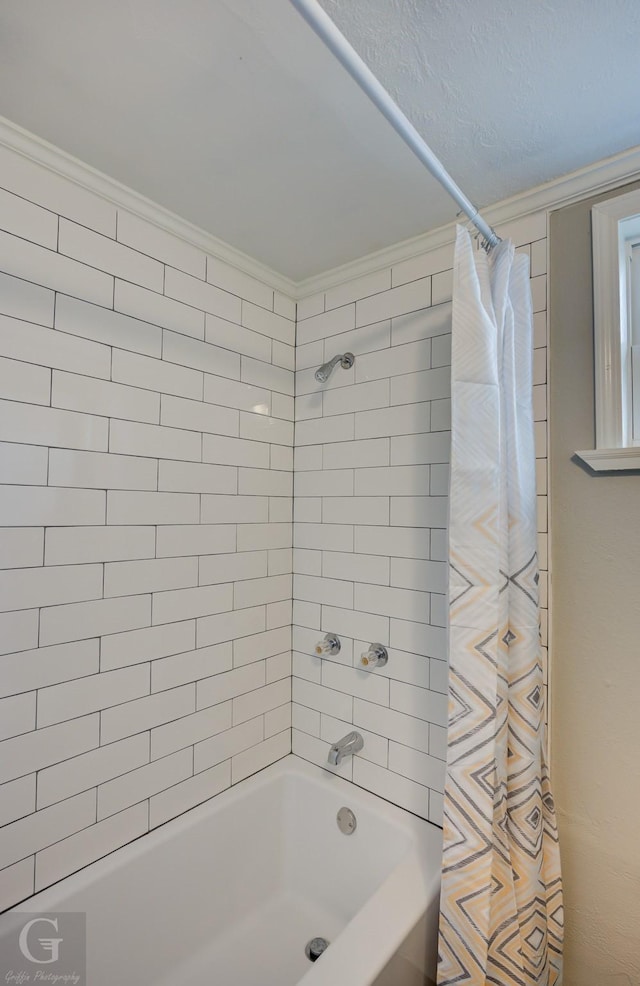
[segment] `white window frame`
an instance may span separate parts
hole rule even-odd
[[[629,327],[630,295],[628,276],[628,241],[640,237],[640,189],[597,204],[591,209],[593,261],[596,448],[575,453],[595,471],[640,470],[640,444],[633,443],[632,410],[631,344]]]

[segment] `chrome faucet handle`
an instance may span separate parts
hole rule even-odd
[[[337,655],[341,649],[341,642],[336,634],[327,633],[323,639],[316,644],[315,649],[316,655],[321,656],[327,654],[333,656]]]
[[[372,643],[367,651],[361,654],[360,665],[368,669],[376,667],[382,667],[386,665],[388,661],[388,652],[384,645],[377,643]]]

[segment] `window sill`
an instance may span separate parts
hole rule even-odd
[[[626,471],[640,470],[640,446],[632,447],[578,451],[574,453],[595,472]]]

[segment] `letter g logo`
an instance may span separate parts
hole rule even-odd
[[[58,920],[47,918],[35,918],[27,923],[21,930],[19,938],[19,946],[22,953],[26,959],[35,964],[50,964],[58,961],[59,955],[59,944],[64,940],[61,938],[39,938],[38,941],[44,953],[48,953],[52,956],[49,958],[36,958],[32,953],[29,946],[28,939],[29,932],[32,927],[39,923],[45,923],[53,927],[57,933],[58,929]]]

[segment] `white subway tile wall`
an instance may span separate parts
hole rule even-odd
[[[0,907],[4,909],[197,804],[290,752],[292,514],[295,303],[273,288],[3,147],[0,152],[4,189],[0,190],[0,698]]]
[[[325,767],[329,745],[355,727],[365,737],[364,751],[336,768],[341,776],[440,825],[445,772],[447,707],[446,592],[446,541],[450,416],[452,247],[444,247],[303,299],[298,303],[293,612],[293,752]],[[539,548],[543,608],[541,626],[546,665],[547,500],[546,477],[546,215],[541,213],[497,230],[532,258],[531,280],[534,303],[534,404],[538,465]],[[313,372],[321,362],[348,350],[357,356],[352,370],[336,369],[326,385],[316,383]],[[387,666],[369,671],[358,668],[360,656],[372,642],[386,645],[390,657]],[[337,657],[320,659],[313,654],[316,642],[327,632],[339,633],[343,647]]]

